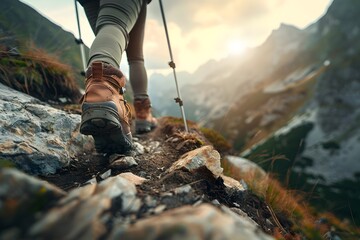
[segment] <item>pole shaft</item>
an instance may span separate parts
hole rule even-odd
[[[173,69],[173,73],[175,81],[176,88],[179,101],[179,104],[183,121],[184,123],[185,131],[189,133],[188,128],[185,113],[183,104],[179,88],[176,74],[175,67],[171,45],[168,30],[165,15],[163,7],[162,0],[159,0],[160,8],[163,22],[166,35],[167,43],[169,51],[171,63],[169,64],[172,69]]]
[[[76,18],[77,22],[78,32],[79,39],[83,38],[81,36],[81,29],[80,24],[78,11],[77,0],[74,0],[75,6]]]
[[[163,22],[166,35],[167,42],[170,56],[170,59],[173,63],[173,57],[170,41],[167,25],[167,24],[164,11],[163,7],[162,0],[159,0],[160,7],[161,13],[162,18]]]
[[[82,61],[83,67],[84,72],[86,72],[87,65],[85,55],[85,49],[83,41],[82,42],[81,30],[79,16],[77,2],[77,0],[74,0],[75,6],[76,18],[77,22],[78,32],[80,48],[81,57]]]
[[[80,45],[81,56],[84,70],[84,72],[86,72],[87,64],[86,65],[85,51],[85,47],[83,43]]]

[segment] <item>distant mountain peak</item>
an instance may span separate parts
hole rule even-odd
[[[272,36],[276,38],[282,37],[281,38],[285,37],[286,38],[290,35],[296,34],[300,34],[302,30],[293,25],[283,23],[282,22],[278,28],[273,30],[270,36],[270,39]]]
[[[293,25],[284,23],[280,23],[280,25],[278,29],[275,30],[279,31],[300,31],[300,29]]]
[[[270,35],[266,40],[264,45],[266,45],[270,43],[271,45],[276,44],[276,46],[282,46],[285,44],[298,40],[302,33],[302,30],[298,28],[295,26],[289,24],[281,23],[278,28],[273,30]]]

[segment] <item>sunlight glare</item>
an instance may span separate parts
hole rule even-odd
[[[246,47],[242,41],[238,40],[233,40],[228,43],[228,51],[230,55],[238,55],[244,53],[244,52],[246,48]]]

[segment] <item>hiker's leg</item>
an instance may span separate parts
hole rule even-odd
[[[89,64],[86,74],[86,85],[85,92],[82,103],[82,118],[80,128],[81,133],[87,135],[92,135],[95,141],[95,146],[98,152],[117,153],[124,153],[132,148],[132,140],[129,119],[129,107],[124,99],[123,88],[125,85],[125,78],[118,68],[120,64],[121,56],[128,42],[129,33],[135,24],[144,0],[100,0],[98,14],[95,27],[95,33],[96,37],[90,49]],[[93,10],[93,13],[88,15],[94,16],[97,10]]]
[[[135,129],[137,133],[145,133],[150,131],[154,129],[157,125],[156,119],[152,116],[151,109],[151,105],[149,97],[147,92],[148,82],[147,74],[145,69],[144,62],[143,48],[144,34],[146,15],[147,5],[145,2],[140,13],[137,21],[130,33],[129,45],[126,51],[128,59],[130,71],[130,82],[133,90],[134,96],[134,105],[136,113]]]
[[[129,65],[129,77],[132,89],[134,94],[134,98],[144,98],[148,97],[147,92],[148,84],[148,80],[146,70],[144,64],[143,46],[144,36],[145,23],[146,19],[147,6],[146,2],[144,2],[141,9],[138,19],[133,28],[130,32],[129,37],[129,42],[128,47],[126,51]]]
[[[144,1],[145,0],[100,0],[98,17],[97,19],[95,33],[96,37],[90,49],[89,60],[88,65],[95,61],[100,61],[108,63],[115,67],[119,67],[123,51],[125,50],[129,39],[129,33],[135,24]]]
[[[98,17],[100,4],[100,0],[94,0],[92,1],[87,1],[83,3],[82,4],[83,7],[88,20],[94,34],[95,34],[96,30],[96,22]]]

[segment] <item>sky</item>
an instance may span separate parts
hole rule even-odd
[[[162,0],[164,7],[174,59],[178,70],[192,72],[211,59],[219,60],[228,56],[246,54],[246,49],[258,46],[270,35],[271,31],[278,28],[281,23],[291,24],[302,29],[319,19],[326,11],[333,0],[210,0]],[[169,56],[164,28],[161,17],[160,7],[158,0],[153,0],[148,6],[148,11],[146,27],[144,49],[146,66],[149,72],[161,72],[168,68]],[[48,0],[21,0],[64,29],[78,36],[74,0],[64,0],[60,1]],[[80,25],[82,29],[82,39],[90,47],[94,37],[80,4],[78,4],[80,15]],[[125,56],[122,61],[121,68],[128,68]]]

